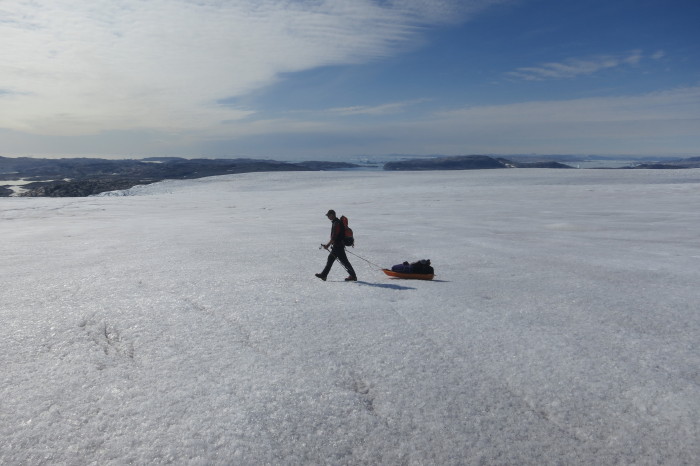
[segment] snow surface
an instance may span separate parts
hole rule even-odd
[[[259,173],[160,183],[109,196],[71,199],[0,198],[1,266],[0,313],[0,464],[490,464],[698,464],[700,460],[700,209],[700,170],[513,170],[402,173],[366,172]],[[390,279],[376,266],[350,254],[360,282],[344,283],[345,272],[337,263],[326,282],[315,279],[327,257],[317,246],[327,240],[330,225],[324,215],[330,207],[348,216],[357,238],[356,254],[380,267],[429,257],[438,273],[435,282]]]

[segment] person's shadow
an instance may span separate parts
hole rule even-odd
[[[375,287],[382,288],[397,290],[413,290],[417,289],[413,287],[408,287],[400,285],[390,284],[377,283],[373,283],[362,281],[357,281],[358,284]]]

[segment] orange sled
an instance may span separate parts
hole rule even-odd
[[[387,269],[381,269],[385,274],[391,277],[405,279],[431,280],[434,278],[434,274],[425,274],[407,273],[395,272],[391,270]]]

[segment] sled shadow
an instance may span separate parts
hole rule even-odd
[[[414,290],[417,288],[412,287],[408,287],[404,286],[391,284],[371,283],[363,281],[359,281],[356,283],[363,285],[365,285],[374,287],[390,289],[399,290]]]

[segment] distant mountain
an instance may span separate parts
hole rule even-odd
[[[558,162],[551,161],[535,162],[519,162],[510,160],[503,158],[493,158],[488,156],[478,155],[470,155],[468,156],[453,156],[417,159],[389,162],[384,165],[385,170],[467,170],[511,168],[573,168],[569,166]]]
[[[652,161],[644,163],[640,163],[626,168],[639,169],[677,169],[696,168],[700,168],[700,157],[689,157],[691,158],[679,159],[672,159],[660,161]]]
[[[472,155],[468,156],[454,156],[431,158],[426,158],[387,162],[384,166],[384,170],[466,170],[507,168],[506,164],[491,157],[479,155]]]
[[[498,158],[498,160],[505,164],[508,168],[542,168],[565,169],[570,169],[575,168],[569,165],[560,162],[554,161],[536,161],[532,162],[516,161],[502,158]]]
[[[689,159],[684,159],[679,161],[675,161],[659,163],[645,163],[637,164],[632,166],[624,167],[626,169],[679,169],[700,168],[700,158],[693,158],[697,160]]]
[[[397,171],[402,170],[406,171],[433,170],[470,170],[512,168],[537,168],[570,169],[575,168],[556,160],[556,156],[535,157],[531,156],[512,156],[512,158],[494,157],[479,155],[467,155],[463,156],[438,156],[426,158],[417,158],[388,162],[384,166],[384,170]],[[651,157],[646,157],[638,160],[646,160],[642,163],[633,164],[630,158],[630,166],[620,167],[603,167],[599,169],[677,169],[700,168],[700,157],[693,157],[681,159],[659,156],[656,161]],[[586,156],[586,160],[608,160],[603,156]],[[561,160],[573,161],[575,156],[561,156]]]
[[[311,171],[353,168],[358,165],[335,162],[312,162],[290,163],[271,160],[263,160],[242,158],[234,159],[187,159],[175,157],[154,157],[141,160],[110,160],[94,158],[67,158],[63,159],[15,158],[0,157],[0,196],[9,196],[12,192],[2,180],[13,180],[22,179],[33,182],[21,186],[26,190],[20,196],[37,197],[81,197],[108,191],[125,189],[142,184],[147,184],[168,179],[190,179],[236,173],[282,171]]]

